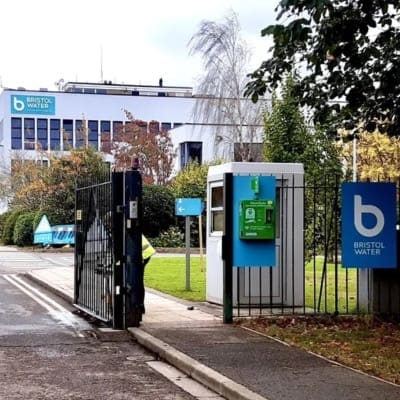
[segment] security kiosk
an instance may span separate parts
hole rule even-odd
[[[209,303],[223,304],[224,261],[228,252],[231,256],[233,274],[232,279],[232,299],[234,308],[242,305],[289,306],[304,306],[304,236],[303,232],[304,208],[304,169],[302,164],[294,163],[270,163],[232,162],[209,167],[207,183],[207,264],[206,298]]]

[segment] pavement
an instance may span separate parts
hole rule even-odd
[[[228,400],[350,400],[359,399],[400,400],[400,386],[382,380],[346,367],[311,353],[290,346],[274,339],[237,326],[223,324],[221,307],[202,303],[189,303],[147,288],[145,301],[146,313],[139,328],[127,328],[138,342],[178,369]],[[27,274],[29,278],[51,290],[69,302],[73,303],[73,267],[34,270]]]

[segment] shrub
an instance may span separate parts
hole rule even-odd
[[[162,231],[167,231],[171,226],[175,225],[175,200],[170,188],[166,186],[156,185],[143,185],[143,234],[148,237],[158,237]]]
[[[23,212],[23,210],[19,209],[15,209],[17,210],[13,210],[6,213],[7,215],[4,225],[2,236],[2,241],[4,245],[13,245],[14,243],[14,232],[15,224],[17,219]]]
[[[9,210],[8,212],[3,212],[5,213],[0,214],[0,242],[3,242],[2,237],[3,237],[4,227],[7,219],[10,214]]]
[[[173,180],[172,185],[172,190],[176,198],[200,198],[204,201],[206,199],[207,187],[207,177],[209,166],[209,164],[204,164],[200,165],[195,162],[190,162],[185,168],[181,170]]]
[[[20,246],[25,246],[33,244],[33,225],[35,217],[35,212],[30,212],[19,215],[15,223],[13,240],[14,238],[14,244]]]
[[[178,227],[172,225],[167,231],[161,232],[157,238],[153,238],[149,239],[153,247],[165,247],[172,248],[185,247],[184,234],[180,231]]]

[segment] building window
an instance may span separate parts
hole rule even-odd
[[[183,168],[189,163],[192,162],[197,162],[199,165],[202,164],[202,142],[185,142],[180,144],[180,167]]]
[[[111,122],[109,121],[100,121],[100,127],[101,147],[101,151],[103,152],[110,153],[111,151]]]
[[[20,118],[11,118],[11,148],[14,149],[22,149],[22,119]]]
[[[173,124],[166,122],[162,122],[161,124],[161,128],[163,131],[166,130],[167,130],[167,131],[171,129],[171,125]]]
[[[60,150],[60,146],[61,142],[60,140],[61,136],[60,121],[59,119],[51,119],[50,122],[50,149],[53,150]]]
[[[99,142],[98,137],[98,132],[99,124],[97,120],[89,120],[88,123],[88,144],[93,147],[97,151],[99,146],[98,145]]]
[[[35,148],[35,120],[32,118],[24,118],[24,149],[29,150],[34,150]]]
[[[75,123],[75,146],[76,148],[80,148],[83,147],[85,140],[85,130],[82,125],[82,120],[76,120]]]
[[[160,131],[160,126],[158,121],[150,121],[149,124],[149,132],[154,133],[156,133]]]
[[[123,125],[122,121],[113,121],[113,135],[112,140],[114,141],[118,141],[120,136],[123,132]]]
[[[49,160],[47,159],[39,159],[35,162],[38,163],[36,164],[44,168],[48,168],[49,166]]]
[[[63,122],[63,150],[69,150],[73,145],[73,120],[69,119],[64,119]]]
[[[37,121],[37,141],[39,149],[40,150],[47,150],[48,148],[48,121],[47,119],[39,118]]]

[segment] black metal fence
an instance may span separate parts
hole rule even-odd
[[[327,179],[307,185],[277,185],[278,213],[276,247],[277,267],[233,267],[232,286],[232,309],[233,317],[242,317],[262,315],[307,314],[357,314],[372,313],[400,315],[400,269],[366,269],[344,268],[341,264],[341,185],[338,179]],[[304,221],[300,231],[296,227],[296,213],[302,213],[299,217]]]

